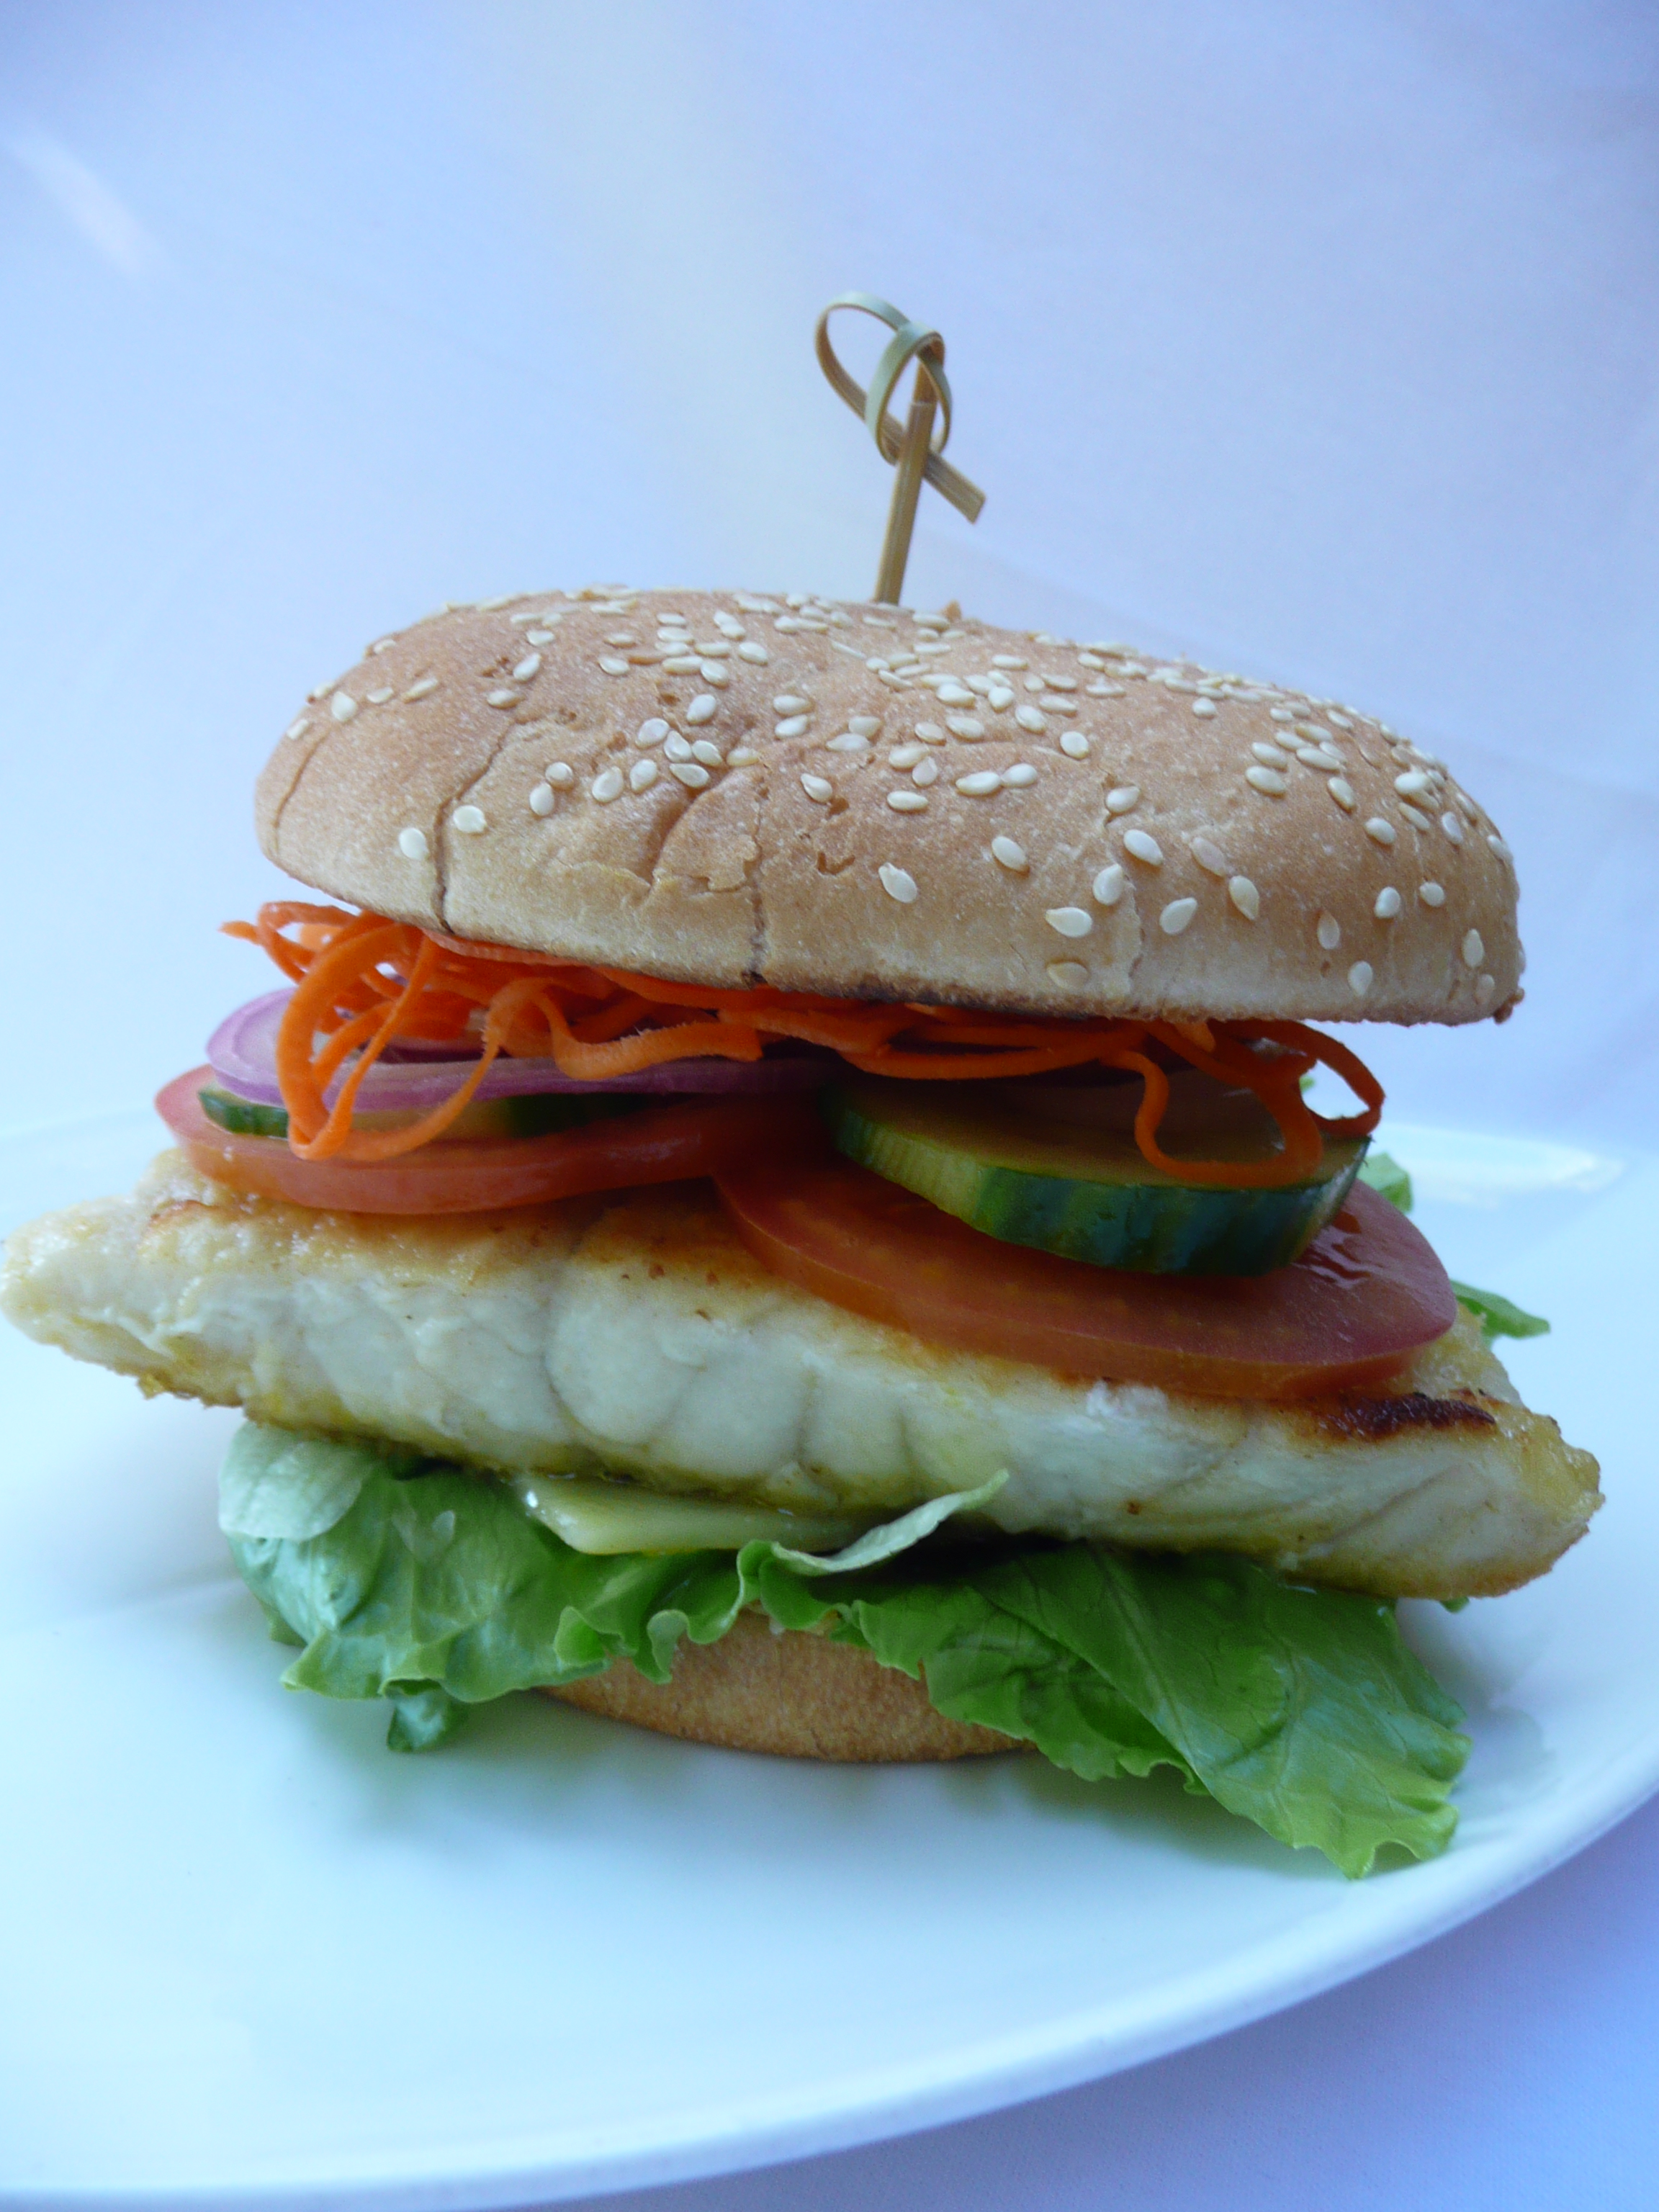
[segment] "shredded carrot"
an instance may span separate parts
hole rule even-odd
[[[600,1082],[690,1056],[758,1060],[770,1039],[825,1046],[866,1073],[919,1080],[1015,1079],[1095,1063],[1139,1077],[1144,1088],[1133,1128],[1147,1162],[1190,1184],[1271,1188],[1304,1180],[1318,1170],[1325,1137],[1369,1134],[1380,1117],[1383,1094],[1374,1076],[1348,1048],[1298,1023],[1240,1020],[1045,1020],[934,1005],[869,1004],[775,988],[720,989],[590,967],[539,952],[462,940],[381,916],[295,901],[264,905],[254,923],[229,922],[226,933],[258,945],[296,986],[279,1029],[275,1059],[294,1152],[301,1158],[381,1161],[416,1149],[441,1135],[464,1110],[498,1056],[549,1057],[566,1079]],[[1263,1161],[1196,1161],[1166,1154],[1158,1139],[1170,1093],[1160,1052],[1258,1097],[1279,1127],[1281,1149]],[[368,1071],[399,1037],[475,1047],[477,1055],[452,1096],[412,1124],[393,1130],[355,1130],[353,1108]],[[1315,1115],[1302,1095],[1301,1080],[1317,1062],[1336,1073],[1363,1102],[1360,1113],[1333,1119]]]

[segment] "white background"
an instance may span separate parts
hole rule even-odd
[[[975,530],[927,495],[907,596],[1088,635],[1130,636],[1361,702],[1449,757],[1510,836],[1525,888],[1528,1000],[1505,1030],[1363,1037],[1406,1117],[1653,1143],[1659,947],[1659,15],[1637,4],[959,4],[255,5],[58,4],[0,7],[0,845],[9,938],[0,1130],[131,1103],[195,1058],[216,1017],[266,979],[214,926],[276,888],[248,823],[252,775],[301,697],[380,633],[448,599],[592,580],[867,591],[887,495],[886,472],[811,361],[811,320],[834,293],[873,289],[945,331],[958,407],[952,457],[989,495]],[[1529,1895],[1416,1958],[1281,2019],[1113,2082],[910,2142],[629,2201],[666,2207],[1285,2207],[1647,2205],[1659,2148],[1659,1818],[1650,1810]]]

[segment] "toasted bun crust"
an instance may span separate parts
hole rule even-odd
[[[732,1748],[841,1762],[936,1761],[1025,1748],[996,1730],[950,1720],[933,1708],[921,1685],[860,1650],[808,1632],[775,1633],[762,1616],[745,1613],[722,1639],[707,1647],[682,1641],[666,1686],[652,1683],[627,1661],[615,1662],[605,1673],[546,1693],[596,1713],[684,1739]]]
[[[259,781],[259,840],[279,866],[332,896],[426,927],[682,981],[969,1004],[1036,1013],[1466,1022],[1509,1008],[1521,974],[1513,862],[1489,819],[1433,760],[1368,718],[1294,692],[957,618],[734,594],[659,592],[532,596],[447,611],[378,643],[295,720]]]

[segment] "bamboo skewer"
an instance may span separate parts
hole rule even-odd
[[[896,475],[873,597],[876,603],[899,603],[922,483],[930,482],[972,523],[984,505],[984,493],[942,458],[951,424],[951,394],[944,370],[945,344],[939,332],[911,321],[888,302],[864,294],[848,294],[830,302],[820,316],[816,331],[817,357],[834,390],[866,422],[884,459],[895,465]],[[896,334],[884,351],[867,392],[854,381],[836,356],[827,333],[830,315],[842,307],[869,313],[888,325]],[[903,370],[914,361],[915,375],[908,418],[902,432],[887,406]]]

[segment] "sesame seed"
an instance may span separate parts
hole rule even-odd
[[[379,656],[398,641],[395,635],[382,637],[370,644],[367,649],[368,656]]]
[[[920,812],[927,808],[928,802],[925,794],[916,790],[902,788],[888,792],[885,801],[891,811],[902,812]]]
[[[1332,776],[1326,787],[1332,799],[1346,811],[1353,811],[1357,799],[1351,785],[1343,776]]]
[[[1164,859],[1163,852],[1156,839],[1147,831],[1136,828],[1126,832],[1123,840],[1125,849],[1134,858],[1148,866],[1157,867],[1162,866]]]
[[[937,761],[930,757],[919,762],[910,771],[912,782],[919,787],[929,787],[938,780],[939,769]]]
[[[775,713],[782,715],[793,715],[810,711],[811,702],[796,694],[786,693],[774,696],[772,703]]]
[[[761,759],[761,754],[750,747],[741,745],[732,749],[727,757],[727,768],[738,768],[755,764]]]
[[[1408,801],[1401,800],[1400,811],[1412,826],[1424,832],[1433,827],[1431,818]]]
[[[1035,766],[1027,763],[1017,763],[1002,771],[1000,780],[1005,787],[1012,789],[1030,787],[1038,779],[1038,773]]]
[[[477,611],[495,611],[511,604],[513,600],[520,595],[515,593],[509,593],[478,600],[473,604]]]
[[[1340,944],[1341,938],[1340,926],[1335,917],[1328,911],[1323,911],[1318,915],[1316,927],[1317,939],[1322,948],[1327,951],[1334,951]]]
[[[1441,827],[1447,838],[1455,845],[1461,846],[1464,841],[1464,830],[1462,823],[1455,813],[1449,811],[1441,816]]]
[[[848,718],[848,726],[850,732],[866,738],[872,738],[878,732],[880,726],[879,718],[867,715],[854,715]]]
[[[1193,920],[1197,911],[1198,902],[1194,897],[1188,896],[1170,902],[1163,909],[1159,916],[1160,928],[1165,935],[1174,936],[1182,933]]]
[[[825,749],[835,753],[862,755],[871,750],[869,740],[865,737],[849,731],[829,739]]]
[[[1190,850],[1200,866],[1215,876],[1224,877],[1228,872],[1226,860],[1219,848],[1207,837],[1199,836],[1190,840]]]
[[[649,788],[658,780],[659,771],[656,763],[649,759],[637,761],[629,770],[628,781],[631,789],[637,793]]]
[[[1474,994],[1478,1006],[1484,1007],[1489,1004],[1495,993],[1496,988],[1495,978],[1489,973],[1483,973],[1477,977]]]
[[[354,718],[358,710],[357,702],[349,695],[342,690],[337,690],[332,696],[331,708],[333,718],[337,722],[344,723]]]
[[[1089,694],[1095,696],[1123,696],[1124,687],[1107,681],[1103,678],[1091,683],[1087,687]]]
[[[695,741],[691,747],[692,757],[709,768],[724,765],[724,758],[718,746],[711,740],[704,738]]]
[[[744,625],[727,611],[721,611],[715,613],[713,619],[715,626],[726,638],[740,641],[744,635]]]
[[[1423,904],[1432,908],[1437,908],[1444,905],[1446,896],[1444,889],[1439,883],[1433,881],[1425,881],[1419,885],[1418,896]]]
[[[990,849],[994,858],[1000,866],[1011,872],[1022,873],[1027,872],[1029,862],[1025,850],[1016,840],[1000,834],[992,839]]]
[[[457,831],[469,835],[481,834],[487,829],[487,819],[481,809],[472,805],[463,805],[455,809],[451,818],[452,825]]]
[[[569,763],[561,761],[550,763],[544,772],[548,784],[556,789],[568,789],[573,787],[575,780],[574,770]]]
[[[689,789],[698,790],[707,787],[710,780],[708,769],[699,763],[693,761],[673,761],[670,765],[670,774]]]
[[[1088,737],[1080,732],[1068,730],[1063,732],[1060,739],[1060,750],[1070,757],[1081,760],[1087,757],[1091,750],[1091,742]]]
[[[957,708],[969,708],[975,703],[975,694],[961,684],[954,681],[945,681],[936,686],[935,695],[942,706]]]
[[[1121,865],[1114,863],[1101,870],[1095,878],[1092,887],[1092,895],[1100,905],[1109,908],[1115,906],[1121,898],[1125,883],[1125,872]]]
[[[919,721],[913,726],[915,734],[926,743],[932,744],[941,744],[946,742],[946,732],[942,726],[931,721]]]
[[[919,888],[915,878],[904,869],[890,864],[882,864],[878,871],[880,882],[889,896],[900,904],[914,903],[919,894]]]
[[[1006,684],[992,682],[988,687],[985,696],[988,703],[994,711],[1000,713],[1005,712],[1014,704],[1016,695]]]
[[[665,740],[664,750],[666,758],[676,761],[687,761],[693,757],[690,743],[678,732],[673,732]]]
[[[1402,902],[1400,892],[1394,886],[1385,886],[1377,895],[1373,909],[1376,918],[1381,921],[1393,920],[1401,913]]]
[[[1106,805],[1109,813],[1115,816],[1132,811],[1138,803],[1141,795],[1139,785],[1129,784],[1109,789],[1106,795]]]
[[[285,736],[289,741],[295,740],[305,733],[310,726],[307,718],[301,716],[290,724],[285,732]]]
[[[1431,787],[1431,777],[1423,770],[1411,770],[1397,775],[1394,780],[1395,790],[1404,796],[1413,796],[1428,790]]]
[[[605,769],[595,778],[591,787],[591,794],[597,802],[606,803],[615,799],[623,788],[623,778],[620,769],[611,767]]]
[[[799,778],[800,784],[808,797],[816,803],[827,804],[833,796],[833,787],[827,780],[815,775],[802,774]]]
[[[1348,716],[1334,709],[1328,709],[1328,718],[1331,722],[1346,730],[1352,728],[1352,723]]]
[[[1085,909],[1073,905],[1046,909],[1044,918],[1049,927],[1063,936],[1071,939],[1079,939],[1092,932],[1093,918]]]
[[[1074,691],[1079,688],[1077,679],[1069,676],[1045,673],[1040,680],[1048,690],[1062,693]]]
[[[1273,769],[1282,769],[1288,765],[1288,757],[1280,748],[1268,742],[1258,740],[1252,743],[1250,751],[1258,763]]]
[[[1466,934],[1462,941],[1462,952],[1465,964],[1471,969],[1478,969],[1485,958],[1485,946],[1480,933],[1472,927]]]
[[[514,667],[513,675],[516,682],[528,682],[538,673],[542,665],[542,655],[538,653],[532,653],[523,659]]]
[[[1229,896],[1235,908],[1248,920],[1254,921],[1258,919],[1260,909],[1260,896],[1256,886],[1249,877],[1239,875],[1231,878],[1228,888]]]
[[[717,702],[711,694],[702,694],[694,698],[685,710],[684,720],[689,725],[696,726],[706,723],[713,719],[717,710]]]
[[[1022,705],[1015,710],[1015,720],[1022,728],[1031,733],[1039,733],[1047,729],[1047,719],[1039,708],[1030,705]]]
[[[1245,780],[1253,788],[1265,795],[1282,797],[1288,790],[1288,779],[1281,771],[1260,764],[1253,765],[1245,771]]]
[[[545,817],[553,812],[556,805],[556,796],[552,787],[544,781],[533,787],[529,795],[529,803],[532,812],[538,817]]]
[[[1004,653],[993,655],[993,666],[1006,670],[1025,670],[1029,665],[1029,662],[1025,658]]]
[[[670,733],[670,726],[666,720],[658,717],[653,717],[641,723],[636,733],[636,743],[644,747],[652,747],[662,742]]]
[[[775,727],[775,736],[781,739],[792,739],[804,735],[808,728],[810,717],[804,715],[794,715],[777,722]]]
[[[1364,825],[1368,836],[1381,846],[1390,847],[1397,841],[1397,833],[1393,824],[1382,817],[1374,817],[1368,819]]]
[[[975,772],[957,777],[955,781],[955,789],[965,795],[977,797],[989,795],[1001,787],[1001,779],[998,772],[987,770]]]
[[[599,665],[602,672],[613,677],[624,675],[628,672],[629,664],[625,659],[608,655],[600,657]]]
[[[554,634],[550,629],[535,629],[526,632],[526,641],[534,646],[541,647],[551,642]]]
[[[398,849],[404,858],[413,860],[425,860],[428,853],[428,842],[424,832],[417,827],[410,825],[399,831],[397,842]]]
[[[1374,978],[1374,972],[1370,964],[1364,961],[1355,962],[1348,970],[1347,980],[1350,988],[1356,997],[1363,998],[1370,992]]]
[[[1486,841],[1489,848],[1500,860],[1511,863],[1514,858],[1511,849],[1502,837],[1495,833],[1487,833]]]
[[[738,647],[738,656],[746,662],[757,665],[766,665],[769,659],[768,650],[763,644],[754,641],[745,641]]]
[[[1328,748],[1304,743],[1296,747],[1296,757],[1304,765],[1327,773],[1340,770],[1344,764],[1340,755]]]
[[[718,689],[726,687],[730,682],[730,673],[720,662],[705,659],[701,665],[699,672],[703,679]]]
[[[394,695],[393,687],[381,686],[369,691],[365,695],[367,704],[378,705],[385,703],[392,698]]]
[[[1215,703],[1208,697],[1200,696],[1193,699],[1191,711],[1196,717],[1214,717],[1218,711]],[[1165,910],[1165,926],[1167,929],[1167,915],[1173,911],[1172,908]],[[1184,922],[1178,927],[1185,927]]]
[[[946,715],[947,727],[955,734],[966,741],[974,742],[985,735],[984,724],[975,716],[964,714],[953,713]]]
[[[1085,986],[1089,979],[1089,969],[1084,963],[1061,959],[1046,963],[1046,972],[1056,985],[1066,988],[1077,989]]]
[[[487,696],[487,702],[490,707],[499,709],[508,708],[520,702],[523,696],[521,692],[509,688],[501,688],[490,691]]]
[[[1294,723],[1295,716],[1291,710],[1283,708],[1274,708],[1270,710],[1270,718],[1279,724]]]

